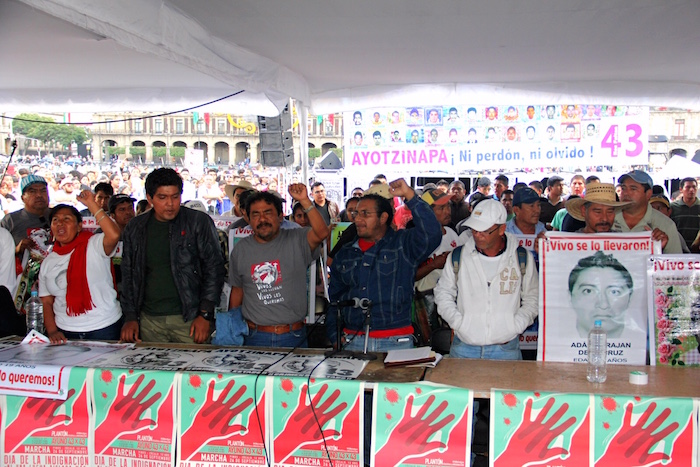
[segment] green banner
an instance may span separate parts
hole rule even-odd
[[[617,467],[635,465],[693,466],[693,444],[697,442],[697,410],[692,399],[684,398],[671,398],[595,395],[593,399],[594,413],[594,454],[596,467]]]
[[[315,379],[277,377],[268,379],[268,391],[271,395],[272,435],[272,466],[304,466],[313,465],[325,467],[363,467],[362,435],[363,431],[364,383],[360,381]]]
[[[524,465],[590,466],[590,396],[586,394],[543,393],[539,392],[492,390],[490,422],[490,457],[495,467],[510,467]]]
[[[90,380],[92,401],[94,412],[92,423],[94,450],[94,466],[136,465],[136,461],[147,462],[151,465],[173,465],[175,458],[174,454],[176,399],[175,372],[110,369],[95,370]]]
[[[185,373],[180,376],[180,413],[178,423],[178,467],[212,467],[216,465],[263,465],[267,464],[266,433],[265,381],[266,377],[259,378],[254,375],[228,375],[212,373]]]
[[[408,384],[377,383],[373,402],[372,465],[390,467],[398,465],[407,466],[441,466],[462,467],[469,464],[473,394],[470,390],[424,383]]]
[[[83,368],[64,368],[64,371],[70,372],[68,380],[68,392],[66,400],[37,398],[16,396],[5,396],[6,402],[4,424],[3,466],[12,467],[25,467],[31,465],[46,467],[76,465],[90,465],[90,460],[88,448],[89,420],[89,403],[87,383],[87,373],[93,371]]]

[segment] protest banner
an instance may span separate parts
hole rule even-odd
[[[223,465],[250,466],[258,466],[267,464],[267,449],[265,445],[267,429],[265,379],[250,375],[225,375],[213,373],[187,373],[178,375],[179,399],[180,410],[177,423],[178,429],[178,467],[213,467]]]
[[[588,466],[590,454],[590,396],[586,394],[570,394],[523,391],[513,391],[493,389],[491,393],[490,442],[490,456],[494,467],[508,467],[516,465],[547,465]]]
[[[175,417],[177,406],[175,372],[103,369],[94,371],[93,375],[89,380],[90,397],[94,414],[91,421],[93,455],[92,464],[98,467],[124,465],[147,465],[151,467],[171,467],[175,460],[175,436],[176,432]]]
[[[0,394],[48,398],[66,399],[68,392],[67,388],[68,380],[68,367],[86,364],[95,360],[100,357],[124,348],[125,345],[84,342],[68,342],[64,344],[54,345],[46,343],[21,344],[0,350]]]
[[[298,378],[276,377],[268,378],[267,393],[271,395],[270,405],[271,423],[271,465],[283,467],[316,465],[323,467],[363,467],[363,445],[364,383],[359,381],[347,381]]]
[[[653,465],[698,467],[696,456],[698,428],[698,401],[688,398],[673,398],[609,395],[591,395],[593,402],[593,453],[596,467],[615,467],[635,465]]]
[[[651,329],[650,361],[652,365],[687,366],[700,366],[700,255],[656,255],[649,258],[648,267],[649,306]]]
[[[30,465],[49,467],[90,465],[88,442],[90,429],[89,418],[89,403],[87,383],[88,376],[93,370],[82,368],[64,368],[65,373],[68,377],[66,400],[54,399],[43,399],[19,396],[6,396],[5,415],[3,429],[4,437],[2,465],[8,467],[24,467]]]
[[[565,105],[545,105],[523,106],[438,106],[362,109],[344,113],[345,128],[344,149],[345,168],[347,172],[389,172],[422,173],[433,171],[456,173],[464,171],[502,170],[511,171],[545,167],[584,168],[592,166],[612,166],[614,167],[648,164],[648,129],[649,111],[647,107],[631,107],[569,104]]]
[[[659,245],[651,240],[651,233],[569,234],[556,232],[547,234],[547,239],[540,242],[540,304],[538,342],[538,360],[586,363],[587,359],[587,337],[596,320],[600,320],[607,333],[608,351],[607,363],[644,365],[646,361],[648,319],[646,265],[649,256]]]
[[[408,384],[390,383],[377,383],[374,393],[372,434],[371,465],[391,467],[399,465],[424,466],[464,467],[471,455],[471,438],[473,395],[471,390],[425,383]]]

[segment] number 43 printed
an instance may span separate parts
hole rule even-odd
[[[644,147],[643,141],[639,138],[642,136],[642,126],[632,123],[624,127],[624,134],[620,135],[620,125],[616,124],[611,125],[602,140],[601,144],[601,148],[610,150],[610,157],[617,157],[620,150],[624,143],[625,147],[625,155],[628,157],[635,157],[640,155]]]

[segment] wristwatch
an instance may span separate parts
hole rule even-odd
[[[316,207],[315,206],[313,203],[310,206],[304,209],[303,208],[303,212],[307,214]]]
[[[209,321],[214,321],[215,319],[215,312],[213,311],[198,311],[197,316],[201,317]]]

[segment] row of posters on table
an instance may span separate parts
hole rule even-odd
[[[367,361],[350,358],[326,358],[322,355],[309,355],[239,348],[180,349],[157,347],[136,347],[132,344],[107,344],[96,342],[69,342],[62,345],[40,344],[22,344],[4,341],[0,343],[0,394],[46,398],[67,399],[69,367],[76,366],[99,368],[124,368],[132,370],[187,371],[215,372],[219,373],[349,379],[356,379],[367,365]]]
[[[2,428],[2,465],[9,467],[33,465],[48,467],[73,465],[157,467],[212,467],[222,465],[249,466],[293,466],[362,467],[367,460],[371,465],[390,467],[399,465],[464,467],[469,464],[473,394],[470,390],[423,383],[377,383],[373,390],[370,460],[365,458],[364,437],[366,386],[359,381],[152,371],[70,368],[68,397],[65,401],[13,396],[1,396]],[[493,466],[538,465],[594,466],[663,465],[698,467],[698,401],[693,399],[520,392],[493,390],[491,395],[490,458]]]

